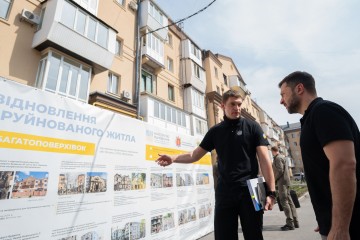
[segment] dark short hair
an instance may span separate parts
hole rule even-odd
[[[279,150],[277,146],[272,146],[271,149],[273,151],[278,152]]]
[[[241,98],[242,100],[242,97],[239,91],[238,91],[231,89],[227,91],[223,94],[222,98],[222,102],[225,103],[226,103],[226,102],[230,97]]]
[[[312,94],[316,94],[315,81],[312,75],[306,72],[302,71],[295,71],[287,76],[278,84],[279,88],[285,83],[293,90],[297,85],[301,83],[308,92]]]

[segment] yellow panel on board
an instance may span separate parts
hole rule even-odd
[[[25,134],[14,132],[0,131],[0,147],[3,148],[15,149],[28,150],[48,152],[61,153],[73,154],[86,155],[94,155],[95,151],[95,144],[91,143],[54,138],[39,136],[35,135]]]
[[[154,161],[158,158],[159,154],[176,155],[186,153],[187,151],[180,150],[176,149],[162,147],[150,145],[146,145],[146,160],[153,161]],[[198,161],[193,164],[210,165],[211,165],[211,156],[208,154],[207,154]]]

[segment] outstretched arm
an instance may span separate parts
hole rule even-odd
[[[343,140],[339,141],[333,141],[324,146],[324,151],[329,161],[330,170],[329,171],[329,177],[332,195],[332,223],[328,238],[329,239],[350,239],[349,233],[349,229],[356,193],[356,160],[355,156],[354,143],[348,140]]]
[[[271,191],[275,191],[274,173],[273,173],[271,161],[268,154],[268,150],[267,146],[258,146],[256,149],[259,160],[261,171],[264,177],[269,190]],[[270,197],[267,197],[267,202],[265,208],[265,210],[272,210],[272,208],[276,200]]]
[[[159,154],[159,158],[155,161],[161,166],[167,166],[173,163],[173,162],[178,163],[192,163],[197,161],[205,155],[208,152],[199,146],[194,150],[191,152],[183,154],[177,155],[165,155]]]

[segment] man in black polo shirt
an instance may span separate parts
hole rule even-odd
[[[219,175],[215,193],[215,239],[220,240],[234,240],[238,239],[238,217],[240,217],[243,234],[245,239],[252,240],[258,240],[263,239],[262,232],[262,211],[255,211],[247,185],[246,180],[257,177],[259,170],[257,156],[259,159],[260,167],[268,187],[265,210],[271,210],[273,206],[275,197],[275,186],[272,166],[267,147],[269,144],[260,126],[255,122],[240,117],[242,100],[240,93],[233,90],[229,90],[223,94],[222,104],[221,106],[225,114],[224,121],[216,125],[209,130],[200,144],[196,149],[189,153],[175,156],[162,155],[156,160],[159,165],[166,166],[172,163],[192,163],[202,158],[206,153],[215,149],[218,157],[218,169]]]
[[[300,143],[302,156],[309,192],[318,224],[316,231],[319,231],[323,239],[339,239],[343,240],[352,239],[360,239],[360,184],[356,182],[360,179],[360,167],[359,163],[360,155],[360,135],[359,130],[354,120],[346,110],[337,104],[323,99],[317,96],[314,79],[309,73],[299,71],[290,74],[282,80],[279,84],[281,91],[281,99],[280,103],[286,107],[289,113],[299,113],[303,115],[301,119],[301,132]]]

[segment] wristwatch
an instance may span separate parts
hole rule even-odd
[[[266,191],[266,196],[270,197],[274,199],[276,198],[276,192],[274,191]]]

